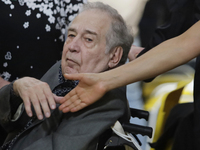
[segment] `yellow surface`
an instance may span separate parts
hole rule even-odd
[[[189,102],[193,102],[193,89],[191,89],[194,76],[192,72],[190,75],[174,74],[166,74],[159,76],[153,81],[149,83],[145,83],[143,87],[143,92],[145,100],[145,107],[144,105],[145,110],[150,111],[149,124],[153,129],[153,136],[150,142],[156,142],[163,132],[164,125],[167,118],[169,114],[171,109],[177,104],[180,103]],[[164,150],[170,150],[172,144],[168,144],[168,147]],[[172,143],[172,141],[169,142]]]

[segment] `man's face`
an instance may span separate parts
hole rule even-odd
[[[106,44],[106,34],[110,26],[111,21],[110,20],[106,13],[95,10],[87,10],[78,15],[74,20],[68,30],[68,34],[67,39],[64,45],[61,64],[62,64],[62,72],[65,73],[71,74],[72,73],[96,73],[104,71],[109,68],[110,53],[106,54],[105,52]]]

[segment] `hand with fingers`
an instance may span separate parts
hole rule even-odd
[[[99,80],[98,74],[92,74],[86,73],[88,74],[66,74],[64,75],[66,79],[73,80],[79,80],[79,84],[62,99],[60,100],[60,104],[59,109],[64,113],[71,111],[69,112],[75,112],[86,107],[87,106],[95,102],[101,98],[106,92],[106,90],[104,86],[102,84],[101,80]]]
[[[39,120],[43,119],[43,113],[47,118],[51,116],[50,111],[50,109],[55,109],[56,107],[56,101],[57,103],[63,98],[57,96],[52,93],[50,88],[48,84],[37,79],[28,77],[24,77],[15,81],[13,84],[13,89],[16,95],[20,96],[22,98],[25,108],[26,112],[29,117],[32,117],[33,114],[31,109],[31,105],[33,105],[33,107]]]

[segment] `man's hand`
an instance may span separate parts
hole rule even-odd
[[[137,56],[144,48],[142,47],[138,47],[134,45],[132,45],[130,51],[128,55],[129,61],[135,60]]]
[[[68,74],[64,75],[66,79],[75,80],[79,80],[79,84],[63,98],[60,102],[61,105],[60,105],[59,109],[64,113],[71,111],[71,112],[75,112],[95,102],[101,98],[106,92],[106,90],[98,76],[98,74],[92,74],[87,73],[89,74]]]
[[[25,109],[27,114],[31,117],[32,115],[31,105],[33,105],[34,108],[37,115],[38,119],[43,119],[43,112],[47,118],[50,117],[50,109],[55,109],[56,107],[56,101],[59,102],[61,98],[57,96],[52,93],[50,88],[48,84],[37,79],[28,77],[24,77],[15,81],[13,84],[13,88],[16,95],[19,95],[22,99],[24,103]]]

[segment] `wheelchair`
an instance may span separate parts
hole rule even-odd
[[[130,114],[125,114],[122,118],[117,121],[114,126],[113,126],[102,134],[99,139],[100,139],[96,150],[143,150],[140,148],[141,144],[140,140],[137,138],[137,134],[141,134],[141,135],[150,137],[151,139],[153,130],[151,127],[134,124],[129,121],[130,116],[133,117],[137,117],[140,119],[145,119],[147,122],[149,117],[149,112],[144,110],[134,109],[136,108],[129,108],[131,109],[126,112]]]
[[[103,140],[99,144],[97,150],[141,150],[141,144],[138,138],[137,139],[137,134],[140,134],[144,136],[148,136],[150,139],[146,141],[149,145],[149,150],[153,150],[152,143],[156,142],[162,135],[165,123],[172,108],[176,105],[182,103],[192,102],[193,98],[192,92],[190,88],[193,80],[194,75],[194,71],[189,65],[184,65],[177,68],[157,77],[153,82],[143,84],[143,96],[146,101],[144,108],[146,110],[141,110],[130,108],[130,113],[132,117],[144,118],[148,122],[148,126],[142,126],[130,123],[127,118],[121,118],[123,119],[118,121],[121,123],[121,127],[125,133],[130,134],[134,137],[136,143],[130,140],[126,140],[115,133],[112,129],[101,137]],[[171,145],[170,143],[166,149],[171,149]]]

